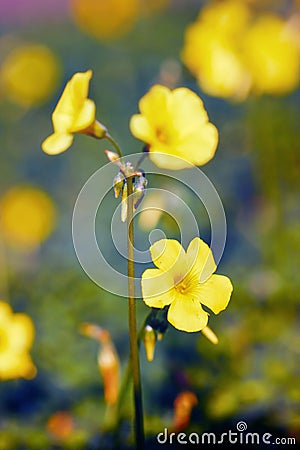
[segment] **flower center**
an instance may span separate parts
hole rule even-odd
[[[182,275],[176,279],[175,277],[174,282],[175,286],[174,287],[177,292],[181,294],[186,295],[197,290],[199,283],[199,274],[192,271],[189,271],[182,279]]]
[[[157,128],[156,132],[156,136],[159,141],[164,144],[166,144],[168,141],[168,137],[166,135],[165,131],[163,129],[159,128]]]
[[[176,285],[175,286],[175,290],[180,293],[183,294],[184,294],[187,288],[187,284],[183,281],[182,282]]]

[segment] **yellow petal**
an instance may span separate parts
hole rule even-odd
[[[10,317],[12,314],[12,310],[9,304],[1,300],[0,301],[0,324],[1,322],[5,324],[9,319],[10,321]]]
[[[93,100],[87,99],[84,102],[83,106],[79,112],[79,113],[70,130],[73,133],[83,131],[84,129],[89,127],[95,120],[96,110],[96,106]]]
[[[194,300],[187,295],[176,295],[175,299],[171,304],[169,309],[167,318],[170,323],[176,328],[183,331],[192,332],[196,332],[201,330],[207,325],[208,319],[208,315],[202,308],[199,302]]]
[[[23,351],[29,349],[32,345],[34,337],[34,329],[32,321],[26,314],[18,313],[14,315],[13,320],[10,326],[10,330],[11,332],[10,337],[10,341],[11,345],[15,351]]]
[[[178,144],[179,152],[174,151],[174,154],[182,157],[183,158],[187,159],[196,165],[202,165],[206,163],[212,159],[216,151],[218,142],[218,132],[215,126],[211,123],[207,123],[201,127],[195,132],[185,137],[181,141],[180,139]]]
[[[183,248],[180,243],[176,240],[170,239],[161,239],[153,244],[150,248],[150,251],[153,263],[160,269],[164,271],[169,271],[169,274],[176,277],[176,283],[180,281],[185,276],[188,271],[187,261],[186,258],[186,254]]]
[[[202,101],[197,94],[190,90],[186,88],[176,88],[172,93],[170,101],[170,106],[172,118],[174,124],[174,128],[183,129],[185,133],[189,133],[190,131],[200,127],[208,122],[208,116],[206,112]]]
[[[206,306],[210,309],[216,314],[225,309],[229,302],[233,288],[232,284],[229,278],[225,276],[221,275],[212,275],[207,281],[199,286],[199,299],[202,304]]]
[[[76,73],[67,84],[52,115],[52,120],[55,133],[56,132],[69,132],[77,117],[83,107],[85,99],[87,99],[89,83],[93,72],[90,70],[84,73]]]
[[[50,155],[55,155],[63,152],[67,150],[71,145],[73,141],[73,136],[72,134],[62,133],[54,133],[47,138],[46,138],[42,144],[42,148],[44,152]]]
[[[178,155],[173,152],[174,154],[170,154],[163,151],[161,146],[155,144],[151,149],[149,156],[150,160],[160,168],[167,168],[173,170],[179,170],[192,167],[190,160],[187,160],[183,157]]]
[[[170,89],[164,86],[160,85],[154,85],[149,91],[148,93],[143,96],[139,102],[139,108],[142,114],[148,119],[151,124],[161,124],[165,123],[166,118],[166,114],[168,110],[168,104],[171,93]]]
[[[133,135],[137,138],[147,143],[151,143],[154,139],[153,127],[151,127],[151,126],[146,118],[140,114],[136,114],[131,117],[129,127],[130,125],[130,130]]]
[[[190,242],[187,251],[187,260],[191,271],[195,271],[199,273],[199,281],[202,283],[210,277],[215,271],[217,267],[214,260],[212,252],[210,248],[204,241],[197,237]]]
[[[172,278],[169,274],[158,269],[148,269],[143,272],[141,282],[143,299],[146,304],[151,307],[162,308],[167,305],[171,303],[174,297],[174,283]]]

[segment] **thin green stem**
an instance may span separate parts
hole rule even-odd
[[[121,408],[124,403],[129,383],[131,379],[131,361],[130,358],[126,366],[122,381],[120,388],[118,399],[116,404],[115,415],[115,422],[114,426],[117,427],[119,426],[121,419]],[[138,347],[139,347],[144,334],[144,331],[146,323],[147,318],[146,318],[143,323],[140,329],[139,330],[137,340]]]
[[[127,204],[128,208],[127,215],[127,238],[128,260],[128,296],[129,318],[130,350],[130,357],[133,380],[134,394],[135,418],[135,441],[137,450],[143,450],[144,446],[143,412],[140,375],[139,358],[138,340],[136,322],[136,308],[135,297],[134,274],[134,238],[133,215],[134,210],[133,205],[133,177],[127,177]]]
[[[122,158],[122,153],[120,148],[116,141],[115,141],[109,133],[106,133],[105,137],[114,147],[117,152],[119,157],[120,157],[121,160]]]
[[[141,156],[136,164],[134,171],[136,172],[138,169],[140,165],[143,161],[148,155],[148,152],[144,152],[146,153],[142,153],[144,154]]]

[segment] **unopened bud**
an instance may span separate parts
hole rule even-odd
[[[104,399],[107,404],[115,404],[117,400],[119,391],[119,359],[116,351],[111,341],[102,345],[99,351],[98,356],[98,364],[101,375],[103,379],[104,389]]]
[[[126,178],[133,176],[134,172],[134,170],[133,166],[131,162],[126,162],[124,168],[123,166],[123,171]]]
[[[218,338],[214,332],[207,326],[206,325],[201,331],[204,336],[212,343],[215,345],[218,344],[219,341]]]
[[[176,433],[184,429],[189,425],[192,411],[193,407],[197,405],[198,401],[196,396],[193,392],[189,391],[184,391],[179,394],[176,398],[174,402],[174,410],[173,429]]]
[[[147,185],[147,179],[142,175],[141,177],[140,175],[134,185],[134,208],[137,209],[143,198],[145,194],[145,189]]]
[[[106,155],[110,162],[116,163],[120,158],[118,154],[109,150],[105,150]]]
[[[113,182],[113,186],[115,195],[115,198],[118,198],[122,190],[124,185],[124,181],[125,179],[123,174],[121,173],[123,172],[119,172],[114,178]]]
[[[142,187],[138,187],[134,189],[134,209],[136,210],[141,202],[145,194],[145,189]]]
[[[82,323],[79,330],[82,334],[86,336],[94,339],[101,343],[105,343],[110,341],[110,335],[108,331],[98,326],[98,325],[87,322],[83,323]]]
[[[146,325],[144,331],[144,337],[143,341],[145,347],[146,357],[149,362],[153,361],[156,341],[156,334],[154,330],[150,325]]]
[[[122,222],[126,222],[127,218],[127,184],[125,183],[123,187],[122,194],[121,211],[121,220]]]

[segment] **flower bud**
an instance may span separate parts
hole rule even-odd
[[[176,398],[174,402],[174,411],[173,428],[176,433],[186,428],[189,424],[192,411],[193,407],[197,405],[198,401],[196,396],[193,392],[189,391],[184,391],[179,394]]]
[[[119,172],[114,178],[113,182],[113,186],[115,195],[115,198],[118,198],[122,190],[124,185],[124,181],[125,179],[123,174],[121,173],[123,172]]]
[[[127,218],[127,183],[125,182],[123,187],[122,194],[121,211],[121,220],[122,222],[126,222]]]
[[[134,170],[133,166],[131,162],[126,162],[124,167],[123,170],[124,174],[126,178],[130,177],[134,175]]]
[[[80,327],[80,332],[84,335],[99,341],[100,347],[98,354],[98,366],[103,380],[104,388],[104,396],[106,404],[114,404],[117,400],[119,389],[119,369],[120,365],[118,355],[110,336],[109,332],[95,324],[85,322]]]
[[[119,359],[116,351],[111,341],[103,344],[100,349],[98,355],[98,365],[101,375],[103,379],[104,389],[104,399],[107,404],[115,404],[117,400],[118,396],[119,388]]]
[[[154,330],[150,325],[146,325],[144,331],[144,338],[143,340],[145,348],[146,353],[146,357],[149,362],[153,361],[156,341],[156,334]]]
[[[206,325],[201,331],[204,336],[212,343],[215,345],[218,344],[219,341],[218,338],[214,332],[207,326]]]
[[[147,180],[142,174],[135,183],[134,186],[134,208],[137,209],[137,208],[141,202],[145,194],[145,189],[147,185]]]
[[[109,150],[105,150],[106,155],[110,162],[117,163],[115,162],[119,161],[120,157],[118,154]]]

